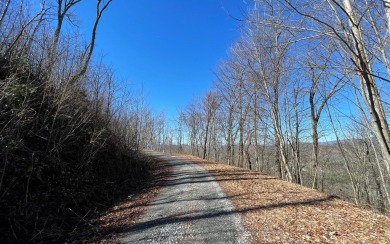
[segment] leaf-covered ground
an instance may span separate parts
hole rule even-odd
[[[179,155],[184,159],[196,162],[211,173],[231,200],[236,210],[242,217],[242,223],[250,234],[248,238],[251,243],[390,243],[390,219],[382,215],[317,191],[271,177],[260,173],[226,165],[208,162],[192,156]],[[155,168],[153,181],[149,183],[137,193],[123,200],[106,212],[101,214],[93,223],[99,227],[98,234],[88,242],[115,243],[122,237],[126,235],[126,230],[136,223],[147,209],[148,204],[157,196],[167,179],[170,169],[163,161],[159,161]]]
[[[390,219],[372,211],[314,190],[274,178],[257,172],[245,170],[227,165],[207,162],[194,157],[181,155],[181,157],[198,163],[212,174],[229,197],[238,212],[242,214],[242,221],[244,226],[251,234],[250,239],[251,243],[390,243]]]
[[[161,190],[168,175],[171,169],[172,168],[161,160],[154,159],[154,164],[151,170],[153,177],[139,186],[139,190],[128,196],[120,201],[108,210],[102,213],[92,221],[92,226],[96,226],[94,235],[90,240],[82,242],[95,243],[119,243],[121,238],[127,235],[127,229],[136,223],[147,209],[148,204],[156,197]]]

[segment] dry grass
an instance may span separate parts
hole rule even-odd
[[[338,199],[317,191],[277,179],[273,177],[227,165],[207,162],[195,157],[181,155],[182,158],[198,163],[212,174],[229,197],[238,212],[242,214],[243,225],[251,234],[250,239],[251,243],[390,243],[390,219],[372,211]]]

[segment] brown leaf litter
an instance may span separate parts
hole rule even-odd
[[[99,215],[93,222],[94,226],[98,226],[98,233],[90,240],[87,242],[94,243],[118,243],[121,238],[126,236],[128,229],[139,221],[139,220],[148,208],[148,204],[156,197],[161,190],[168,175],[171,169],[170,165],[166,164],[163,160],[155,159],[155,165],[152,170],[152,174],[153,176],[151,182],[145,182],[145,186],[141,186],[140,191],[130,195],[125,199],[119,202],[107,211]]]
[[[241,214],[242,224],[250,234],[248,238],[251,243],[390,243],[390,219],[369,209],[363,208],[312,189],[288,182],[257,172],[217,163],[207,162],[196,157],[174,154],[182,158],[199,164],[211,173],[232,202],[237,212]],[[169,166],[160,161],[154,172],[155,178],[149,187],[121,202],[108,211],[102,214],[96,221],[101,230],[99,235],[90,242],[111,243],[116,242],[126,234],[126,229],[137,223],[143,213],[147,210],[147,206],[159,193],[170,170]]]
[[[288,182],[257,172],[217,163],[208,162],[195,157],[181,155],[182,158],[198,163],[211,173],[231,200],[237,212],[241,213],[243,226],[250,232],[250,243],[390,243],[390,219],[369,209],[363,208],[312,189]]]

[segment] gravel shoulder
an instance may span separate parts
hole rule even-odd
[[[226,235],[230,243],[240,242],[259,243],[389,243],[390,237],[390,219],[378,213],[332,197],[320,192],[252,171],[217,163],[207,162],[195,157],[183,155],[175,155],[177,167],[183,167],[184,174],[175,172],[173,163],[169,163],[169,158],[160,157],[156,158],[157,164],[153,182],[144,190],[120,202],[107,212],[102,214],[96,223],[102,229],[100,237],[89,241],[103,243],[134,242],[165,243],[174,242],[183,243],[216,242],[217,235],[213,235],[208,228],[214,226],[221,227],[219,237]],[[210,193],[208,189],[205,193],[188,199],[184,196],[185,192],[191,192],[193,187],[200,186],[210,180],[215,184],[209,188],[222,188],[224,193]],[[226,200],[223,206],[215,205],[212,211],[186,207],[186,203],[193,201],[202,208],[215,200]],[[232,224],[237,226],[231,228],[233,232],[227,235],[224,231],[229,231],[229,227],[220,224],[223,216],[233,216]],[[189,161],[193,162],[207,170],[207,175],[203,170],[193,166]],[[198,229],[193,223],[200,223],[206,227]],[[146,230],[151,236],[142,236],[141,232]],[[171,187],[171,193],[165,192],[166,186]],[[198,238],[202,235],[208,235],[204,241]],[[186,186],[181,190],[175,187],[179,185]],[[162,205],[169,206],[167,210],[163,210]],[[157,215],[149,213],[151,208]],[[191,171],[193,175],[185,175]],[[212,223],[212,219],[219,220]]]
[[[241,214],[242,224],[250,233],[248,240],[252,243],[389,243],[390,237],[390,219],[373,211],[355,205],[302,186],[277,179],[267,175],[222,164],[207,162],[193,156],[175,155],[199,164],[214,177],[232,202],[237,212]]]
[[[126,230],[126,236],[120,240],[125,243],[245,243],[245,239],[246,233],[241,225],[240,215],[235,210],[229,200],[213,177],[205,170],[197,164],[183,159],[154,153],[153,155],[158,158],[171,165],[172,169],[168,177],[162,190],[153,201],[148,204],[149,208],[140,220],[135,224]]]

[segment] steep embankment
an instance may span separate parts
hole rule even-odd
[[[37,69],[33,64],[26,64],[25,60],[0,57],[0,205],[0,243],[21,242],[57,242],[77,240],[80,235],[91,234],[89,219],[102,209],[106,208],[123,192],[138,186],[139,182],[147,177],[149,167],[138,153],[129,149],[123,139],[112,128],[107,113],[90,109],[96,101],[89,98],[84,87],[76,84],[60,87],[48,82],[44,71]]]
[[[251,234],[250,238],[253,243],[368,243],[387,243],[390,239],[390,219],[372,211],[332,197],[314,190],[280,180],[273,177],[227,165],[207,162],[195,157],[180,155],[184,158],[197,163],[210,172],[231,200],[237,212],[241,213],[244,226]]]

